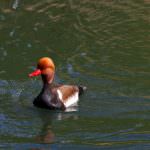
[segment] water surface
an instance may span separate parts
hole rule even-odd
[[[77,149],[126,150],[131,150],[135,149],[144,150],[150,149],[150,132],[149,128],[150,110],[150,95],[149,84],[150,74],[149,70],[150,66],[150,29],[150,4],[149,0],[137,1],[128,0],[124,1],[88,0],[77,1],[73,0],[62,1],[50,0],[44,0],[40,3],[35,0],[28,1],[16,0],[1,0],[0,5],[0,103],[0,149],[32,150],[37,149],[47,150],[52,149]],[[38,93],[42,84],[40,78],[30,80],[27,75],[35,69],[37,60],[44,56],[52,57],[56,65],[56,82],[70,84],[82,84],[88,86],[88,91],[80,99],[79,105],[76,111],[68,112],[56,112],[35,108],[32,104],[33,99]]]

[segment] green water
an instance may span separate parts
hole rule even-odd
[[[40,150],[59,149],[79,149],[124,150],[146,150],[150,149],[150,87],[150,0],[139,0],[135,1],[131,0],[118,1],[96,0],[46,0],[40,1],[32,0],[28,1],[18,0],[1,0],[0,3],[0,149],[31,150],[36,149]],[[35,69],[38,58],[45,56],[52,57],[56,65],[56,81],[60,83],[86,85],[88,89],[84,96],[80,98],[78,109],[73,112],[56,112],[35,108],[32,104],[34,97],[39,93],[41,86],[41,80],[38,78],[32,80],[28,78],[28,74]]]

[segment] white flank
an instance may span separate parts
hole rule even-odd
[[[69,99],[66,99],[64,104],[66,108],[72,106],[77,105],[77,103],[79,99],[79,97],[78,92],[76,92],[71,96],[67,98]],[[60,100],[63,102],[62,95],[61,91],[59,90],[57,90],[58,95]]]
[[[57,90],[58,95],[60,100],[62,101],[62,94],[60,90]]]
[[[77,103],[79,99],[78,96],[79,98],[78,93],[77,91],[76,93],[69,97],[64,104],[65,104],[66,108],[67,107],[73,106],[78,104]]]

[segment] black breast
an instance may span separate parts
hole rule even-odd
[[[57,90],[54,86],[53,84],[53,86],[49,85],[45,86],[44,86],[42,90],[38,96],[34,99],[33,104],[37,107],[49,109],[63,109],[64,111],[65,107],[64,104],[61,102],[59,98],[56,90]]]

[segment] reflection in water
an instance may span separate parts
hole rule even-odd
[[[47,123],[49,124],[44,124],[42,130],[41,129],[41,134],[39,134],[39,135],[35,137],[35,141],[38,143],[45,143],[49,144],[53,143],[55,139],[55,135],[52,130],[51,123]]]
[[[40,133],[34,138],[36,143],[52,144],[56,142],[57,142],[57,138],[54,131],[55,126],[53,125],[54,123],[52,122],[58,122],[58,125],[59,123],[61,127],[62,120],[63,121],[68,120],[69,122],[70,118],[72,120],[76,120],[78,119],[78,115],[76,113],[72,113],[66,112],[68,113],[62,112],[55,112],[48,110],[39,109],[37,108],[38,113],[40,118],[41,118],[42,122],[42,127]],[[39,148],[37,149],[42,149],[42,146]],[[31,149],[36,149],[34,148],[33,148]],[[60,140],[59,142],[61,142]],[[49,147],[51,147],[50,145]]]

